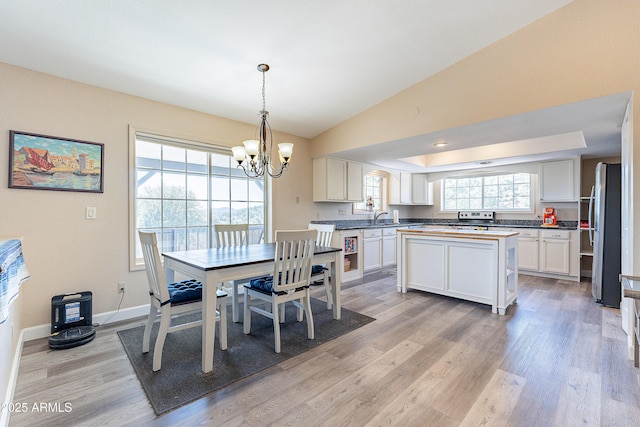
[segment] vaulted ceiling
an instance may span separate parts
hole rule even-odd
[[[262,76],[255,68],[260,63],[267,63],[272,68],[266,74],[266,105],[273,129],[304,137],[311,138],[326,130],[566,5],[573,0],[400,0],[396,1],[378,0],[236,0],[186,1],[72,0],[22,0],[0,2],[0,62],[6,63],[97,86],[248,123],[257,123],[259,111],[262,107]],[[405,163],[424,171],[425,141],[395,141]],[[518,119],[512,119],[482,127],[456,130],[458,136],[471,132],[495,132],[493,125],[518,127]],[[375,162],[372,151],[364,149],[350,154]],[[535,138],[534,130],[523,133],[512,132],[515,139]],[[441,134],[421,138],[439,138]],[[376,151],[383,154],[388,146]]]

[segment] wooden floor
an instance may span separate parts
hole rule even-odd
[[[560,281],[521,275],[518,305],[509,308],[505,317],[492,314],[490,307],[415,291],[403,295],[396,291],[394,270],[387,270],[365,276],[363,281],[349,283],[343,287],[343,306],[378,319],[366,326],[162,416],[155,417],[115,332],[143,322],[139,320],[101,327],[93,343],[64,351],[48,352],[46,339],[25,343],[13,406],[26,403],[27,413],[15,413],[10,420],[10,426],[132,425],[185,426],[285,425],[296,426],[376,426],[380,425],[419,426],[569,426],[573,425],[610,426],[640,426],[640,392],[639,371],[626,356],[626,337],[621,329],[619,311],[595,305],[590,295],[590,284]],[[37,413],[32,407],[50,401],[49,407]],[[322,296],[322,287],[314,287],[314,295]]]

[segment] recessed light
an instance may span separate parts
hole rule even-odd
[[[439,141],[439,142],[432,144],[436,147],[443,147],[447,145],[447,142],[443,141]]]

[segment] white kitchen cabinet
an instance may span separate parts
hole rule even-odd
[[[378,228],[374,229],[363,229],[363,269],[365,272],[396,264],[396,228]]]
[[[512,231],[518,232],[518,270],[523,274],[561,278],[576,281],[580,281],[580,238],[579,231],[574,230],[514,228]],[[506,229],[492,226],[490,230],[504,230]]]
[[[396,263],[396,228],[383,228],[382,247],[382,265],[383,267],[397,264]]]
[[[383,245],[382,236],[382,229],[363,229],[363,267],[365,272],[372,270],[382,268],[382,256],[383,252],[382,243]]]
[[[364,168],[362,164],[353,162],[347,162],[347,200],[349,201],[360,202],[364,200],[364,189],[363,185],[364,173]]]
[[[387,183],[388,203],[390,205],[396,205],[400,204],[400,173],[389,172]]]
[[[400,204],[412,204],[412,174],[405,172],[400,172]]]
[[[411,200],[412,204],[419,205],[433,205],[433,182],[429,182],[427,175],[421,174],[413,174],[411,177]]]
[[[526,270],[537,271],[539,267],[538,257],[539,255],[539,251],[538,230],[527,230],[519,229],[518,244],[518,266],[519,270]]]
[[[410,205],[414,204],[419,205],[434,205],[433,198],[434,191],[432,182],[428,182],[427,175],[423,174],[413,174],[406,172],[400,172],[399,175],[395,174],[390,174],[389,183],[389,205],[395,205],[399,204]]]
[[[388,202],[390,205],[411,204],[412,190],[412,186],[411,173],[405,172],[401,172],[397,173],[389,173],[388,190]]]
[[[542,202],[564,202],[577,201],[579,192],[578,188],[579,182],[579,163],[577,167],[573,159],[571,159],[557,161],[540,163],[539,186],[539,197]],[[578,178],[575,177],[577,172]]]
[[[313,160],[313,200],[316,202],[359,202],[363,200],[363,165],[355,162],[349,162],[343,159],[327,158],[318,158]]]
[[[539,270],[542,272],[569,275],[570,269],[570,232],[565,230],[541,230],[540,235],[540,266]]]

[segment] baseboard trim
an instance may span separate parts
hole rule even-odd
[[[148,315],[149,311],[149,304],[127,308],[117,311],[113,311],[99,314],[92,317],[93,324],[107,324],[119,321],[131,319],[137,317]],[[25,342],[41,338],[48,337],[51,333],[51,324],[45,324],[23,329],[21,333],[24,333],[24,340]]]
[[[519,269],[518,272],[519,274],[542,277],[561,280],[580,282],[580,277],[565,275],[549,273],[535,271],[527,270],[523,270]]]

